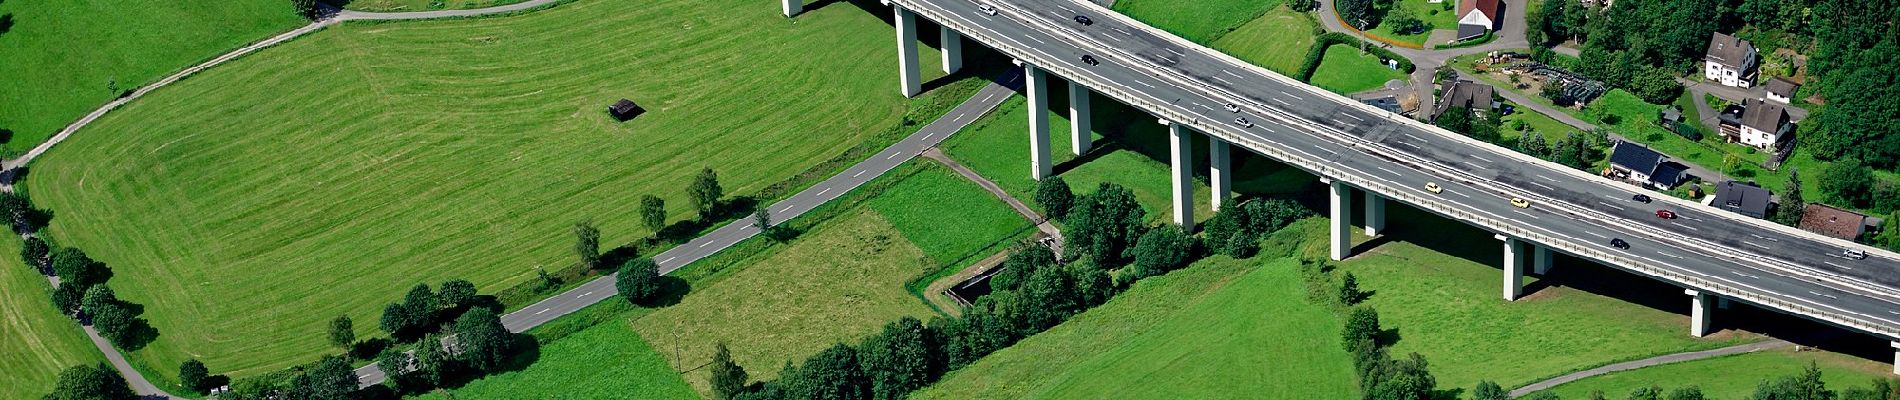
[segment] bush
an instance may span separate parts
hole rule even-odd
[[[1400,70],[1408,74],[1416,71],[1416,65],[1406,58],[1402,57],[1388,49],[1377,46],[1364,45],[1362,41],[1348,34],[1337,32],[1327,32],[1316,37],[1314,45],[1308,51],[1303,61],[1301,68],[1295,76],[1300,81],[1309,82],[1321,63],[1326,49],[1333,45],[1342,44],[1365,48],[1367,52],[1388,60],[1397,60]]]
[[[1075,201],[1075,197],[1071,189],[1060,176],[1046,178],[1037,184],[1034,201],[1044,209],[1050,219],[1059,220],[1065,218]]]
[[[1699,141],[1703,138],[1701,130],[1692,125],[1687,123],[1677,122],[1674,127],[1674,132],[1680,136],[1691,141]]]
[[[645,304],[653,300],[660,291],[660,284],[657,264],[649,258],[644,257],[627,261],[621,265],[616,276],[615,285],[620,295],[635,304]]]
[[[1188,236],[1178,227],[1171,225],[1163,225],[1151,229],[1141,236],[1133,250],[1133,279],[1138,279],[1163,274],[1185,263],[1188,259],[1190,244]]]

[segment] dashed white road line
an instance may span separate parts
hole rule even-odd
[[[1607,239],[1608,237],[1604,235],[1593,232],[1588,231],[1584,231],[1584,233],[1598,238]]]
[[[1626,211],[1627,209],[1623,207],[1615,205],[1605,202],[1599,202],[1601,205],[1619,210],[1620,211]]]
[[[1217,76],[1212,78],[1230,86],[1234,86],[1234,83],[1223,78]]]
[[[1557,179],[1551,178],[1547,176],[1539,174],[1540,175],[1536,175],[1536,177],[1549,181],[1554,182],[1559,182]]]
[[[1123,29],[1122,29],[1118,27],[1114,28],[1110,28],[1113,30],[1119,33],[1126,35],[1132,36],[1132,33]]]
[[[596,292],[593,291],[589,291],[581,294],[576,297],[584,297],[589,296]]]
[[[869,171],[867,170],[861,170],[851,177],[855,178],[859,177],[865,173]]]
[[[885,158],[887,159],[887,160],[896,158],[897,157],[903,153],[899,152],[894,152]]]
[[[1850,270],[1854,268],[1839,264],[1829,261],[1823,261],[1824,264],[1840,268]]]
[[[1758,244],[1752,242],[1742,241],[1743,244],[1767,250],[1771,249],[1770,247]]]
[[[1270,100],[1272,101],[1280,104],[1283,106],[1291,106],[1291,104],[1285,101],[1275,98]]]
[[[1229,70],[1223,69],[1220,71],[1227,74],[1238,78],[1242,78],[1242,76]]]
[[[1488,163],[1495,163],[1494,161],[1472,154],[1474,155],[1468,155],[1472,158]]]
[[[538,315],[539,315],[543,314],[547,312],[552,309],[546,308],[545,308],[541,310],[533,314]]]
[[[820,196],[823,196],[833,189],[828,187],[823,190],[822,190],[816,195]]]
[[[1349,113],[1341,113],[1340,115],[1344,117],[1350,118],[1357,121],[1364,122],[1365,120],[1359,117],[1353,115]]]
[[[1145,82],[1140,80],[1134,80],[1133,82],[1152,89],[1157,88],[1151,84]]]
[[[1813,291],[1809,290],[1811,291],[1806,291],[1810,294],[1825,297],[1831,299],[1838,299],[1836,296],[1820,293]]]
[[[1674,225],[1688,229],[1692,230],[1696,230],[1699,231],[1699,228],[1696,228],[1692,226],[1682,224],[1678,222],[1671,222],[1672,225]]]
[[[669,257],[659,262],[662,263],[667,263],[672,261],[676,259],[678,257],[676,256],[672,256],[674,257]]]

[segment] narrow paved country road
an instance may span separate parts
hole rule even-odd
[[[1525,396],[1535,392],[1551,388],[1563,384],[1590,377],[1658,365],[1697,360],[1792,346],[1792,343],[1780,339],[1702,351],[1678,353],[1638,360],[1612,364],[1564,375],[1528,385],[1513,390],[1508,394],[1514,398]]]
[[[994,83],[980,90],[968,100],[913,134],[822,182],[768,207],[771,216],[777,221],[787,221],[806,213],[865,184],[924,152],[989,112],[1016,93],[1021,84],[1021,70],[1013,70]],[[562,293],[503,316],[502,324],[512,332],[522,332],[604,300],[618,298],[612,274],[593,280]],[[693,262],[714,254],[761,232],[751,218],[741,218],[700,237],[653,256],[663,276]],[[360,384],[364,386],[379,384],[386,380],[386,375],[375,363],[356,370]]]
[[[377,13],[342,10],[306,25],[225,53],[202,63],[186,68],[140,88],[127,95],[112,100],[58,131],[55,135],[16,158],[0,162],[0,174],[11,180],[14,170],[23,167],[75,133],[110,112],[147,94],[205,70],[258,51],[322,29],[340,22],[355,20],[407,20],[475,16],[522,11],[557,3],[562,0],[532,0],[522,3],[477,9],[395,13]],[[90,339],[142,399],[180,398],[164,391],[153,384],[127,362],[121,352],[104,339],[91,326],[82,326]],[[0,190],[12,192],[13,182],[0,182]],[[56,288],[57,278],[49,278]]]

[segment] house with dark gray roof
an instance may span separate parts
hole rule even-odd
[[[1683,165],[1670,161],[1662,154],[1638,144],[1619,140],[1612,148],[1610,158],[1610,176],[1643,186],[1663,190],[1671,188],[1680,182],[1686,169]]]
[[[1794,97],[1801,85],[1785,77],[1775,77],[1766,84],[1766,91],[1765,100],[1782,104],[1789,104]]]
[[[1758,57],[1757,50],[1749,41],[1727,34],[1716,32],[1712,34],[1705,58],[1705,79],[1727,86],[1736,87],[1752,87],[1758,65]]]
[[[1452,107],[1459,107],[1474,111],[1488,111],[1497,109],[1501,104],[1495,100],[1495,89],[1487,85],[1470,81],[1460,80],[1451,80],[1443,89],[1440,100],[1434,109],[1433,121],[1446,110]]]
[[[1783,105],[1755,99],[1748,99],[1743,102],[1743,109],[1739,126],[1734,135],[1729,137],[1731,142],[1737,142],[1764,150],[1778,148],[1784,140],[1792,138],[1793,125],[1789,115]]]
[[[1772,202],[1772,193],[1765,189],[1741,182],[1733,181],[1726,181],[1716,185],[1715,196],[1711,204],[1715,207],[1758,219],[1765,218]]]

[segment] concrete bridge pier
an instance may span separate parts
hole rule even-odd
[[[1174,223],[1192,232],[1194,222],[1192,204],[1192,180],[1191,161],[1192,133],[1188,127],[1182,124],[1169,122],[1169,133],[1172,186],[1172,210]]]
[[[1895,349],[1895,353],[1894,368],[1893,373],[1900,376],[1900,341],[1890,341],[1890,346]]]
[[[1078,83],[1071,81],[1069,85],[1071,135],[1072,153],[1078,156],[1082,155],[1089,151],[1092,146],[1092,123],[1090,99],[1092,94],[1088,88]]]
[[[1711,323],[1710,296],[1706,293],[1693,289],[1686,289],[1684,293],[1692,297],[1692,305],[1690,327],[1690,335],[1696,337],[1703,337],[1711,333]]]
[[[1217,212],[1223,209],[1232,197],[1231,190],[1231,183],[1232,173],[1230,144],[1221,138],[1209,136],[1209,154],[1210,168],[1209,177],[1212,198],[1210,203],[1212,210]]]
[[[894,20],[898,45],[900,74],[901,92],[905,97],[913,97],[921,93],[921,79],[920,75],[917,45],[917,18],[915,13],[895,4],[891,4],[895,14]]]
[[[1367,236],[1378,236],[1385,228],[1385,203],[1385,199],[1379,195],[1370,191],[1366,191],[1366,196],[1364,230]]]
[[[947,74],[953,74],[959,71],[962,67],[962,35],[947,26],[940,26],[940,43],[942,63],[942,69]]]
[[[1047,83],[1047,73],[1031,64],[1021,63],[1025,71],[1025,85],[1028,101],[1029,134],[1031,138],[1032,178],[1039,181],[1052,175],[1053,166],[1049,138],[1049,119],[1047,113],[1048,104]]]
[[[1536,245],[1536,253],[1534,257],[1533,272],[1540,276],[1547,274],[1551,268],[1554,262],[1554,253],[1548,245]]]
[[[1343,260],[1351,254],[1351,237],[1350,233],[1352,200],[1351,189],[1344,182],[1323,178],[1322,181],[1330,185],[1329,197],[1331,214],[1330,219],[1330,228],[1331,258],[1336,261]]]
[[[802,0],[782,0],[782,7],[783,13],[788,19],[802,12]]]
[[[1500,234],[1493,236],[1504,242],[1504,257],[1502,298],[1507,301],[1514,301],[1523,296],[1523,266],[1525,258],[1523,241]]]

